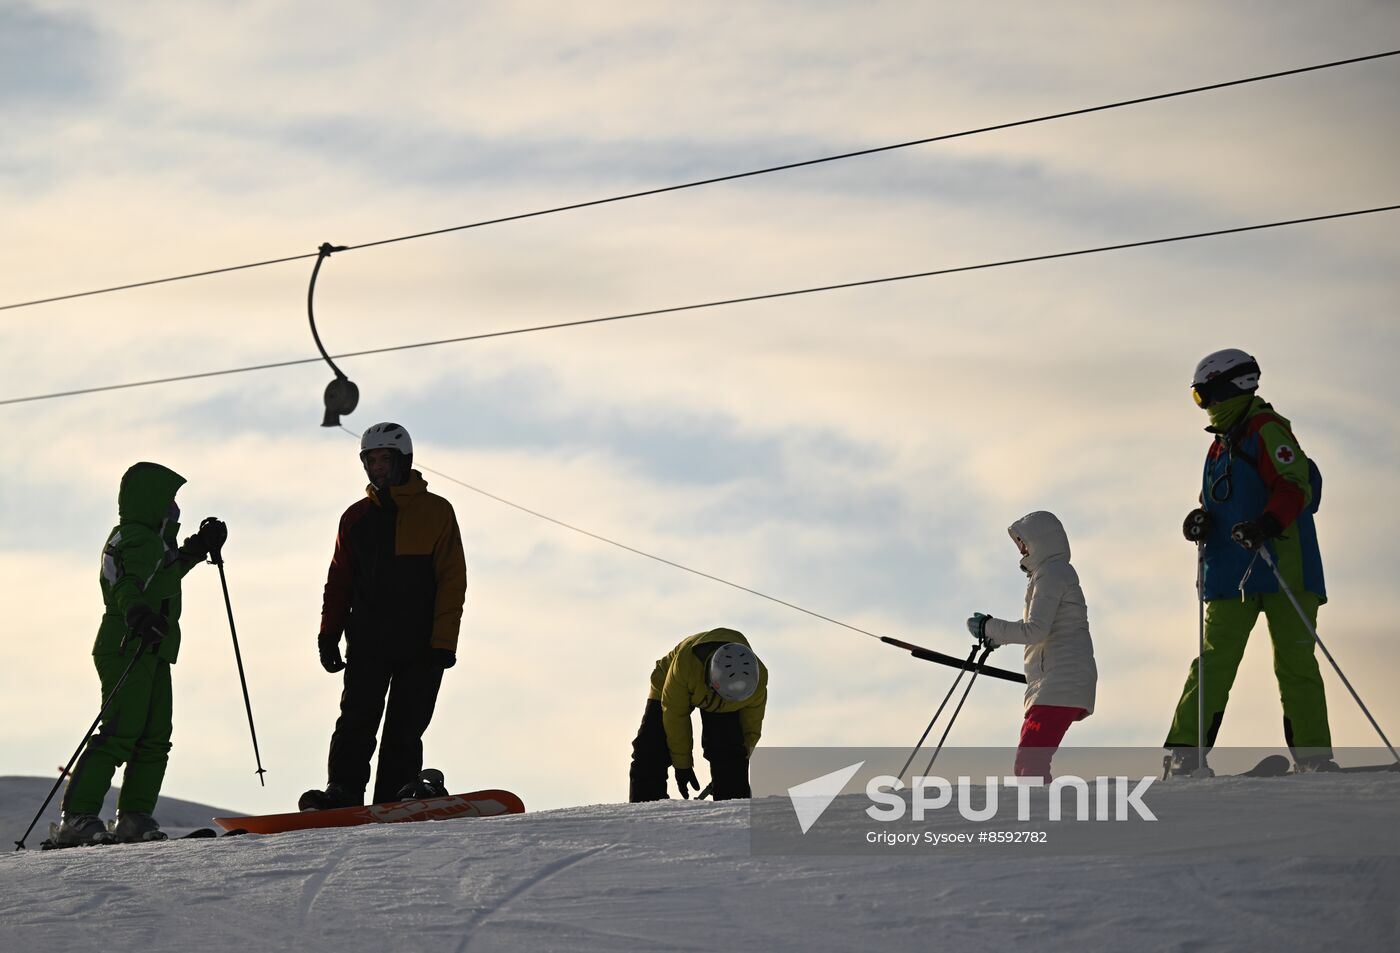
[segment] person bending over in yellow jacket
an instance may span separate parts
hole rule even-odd
[[[634,742],[630,772],[629,801],[634,803],[668,798],[667,769],[673,766],[681,797],[689,798],[689,788],[701,789],[693,768],[693,739],[690,715],[695,708],[701,710],[703,753],[710,766],[714,800],[750,797],[748,761],[759,740],[766,706],[768,673],[740,632],[726,628],[718,628],[685,638],[654,666],[642,722]]]

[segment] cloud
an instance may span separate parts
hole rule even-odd
[[[0,7],[0,87],[6,94],[0,101],[0,110],[14,119],[14,114],[58,110],[69,112],[78,105],[90,105],[99,93],[102,47],[98,32],[87,18],[74,13],[53,11],[20,0]]]
[[[1207,438],[1184,385],[1197,358],[1221,345],[1250,347],[1264,364],[1264,387],[1327,475],[1321,530],[1331,592],[1322,634],[1384,725],[1399,712],[1382,688],[1397,659],[1378,622],[1397,610],[1385,554],[1400,525],[1384,505],[1399,460],[1395,437],[1395,220],[1378,217],[342,361],[363,394],[350,429],[393,418],[413,430],[422,463],[548,515],[865,628],[956,654],[967,650],[962,621],[973,609],[1014,616],[1025,585],[1004,527],[1030,509],[1051,508],[1066,521],[1089,602],[1101,673],[1099,712],[1070,737],[1101,744],[1159,743],[1195,644],[1194,561],[1178,527],[1193,500]],[[1308,15],[1195,9],[1032,12],[1011,25],[973,10],[802,4],[740,10],[489,6],[385,12],[366,4],[323,10],[262,2],[211,18],[206,7],[23,13],[60,24],[102,77],[100,103],[69,95],[13,153],[31,178],[6,178],[0,302],[401,234],[658,184],[1351,54],[1383,34],[1394,15],[1363,5]],[[315,304],[322,338],[337,352],[945,267],[1343,207],[1393,192],[1393,131],[1383,125],[1386,64],[1268,86],[341,255],[325,263]],[[185,473],[184,510],[230,521],[229,579],[270,786],[256,789],[220,589],[209,566],[188,577],[171,792],[250,810],[282,810],[319,777],[339,691],[314,658],[320,592],[339,514],[364,491],[353,440],[316,427],[329,370],[321,364],[7,407],[6,480],[0,483],[0,572],[14,611],[0,654],[0,702],[9,773],[45,772],[75,744],[99,700],[86,655],[99,610],[95,567],[122,470],[137,459],[158,459]],[[953,674],[841,628],[568,531],[429,475],[463,520],[471,576],[462,664],[449,673],[427,750],[455,784],[515,786],[532,806],[619,799],[650,665],[684,635],[723,623],[746,631],[773,672],[772,744],[911,744]],[[305,261],[0,316],[4,397],[309,356]],[[1266,649],[1251,648],[1224,731],[1230,744],[1281,741]],[[1020,720],[1019,688],[981,683],[959,720],[955,743],[1011,743]],[[1331,680],[1336,737],[1366,744],[1369,728]]]

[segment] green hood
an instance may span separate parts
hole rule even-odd
[[[125,473],[121,481],[118,500],[120,521],[137,523],[158,531],[168,512],[178,490],[187,481],[182,476],[161,465],[148,462],[140,462],[131,466]]]

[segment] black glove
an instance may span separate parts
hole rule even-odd
[[[1255,520],[1238,523],[1232,528],[1231,538],[1243,548],[1252,551],[1258,549],[1266,541],[1280,535],[1283,529],[1275,517],[1266,512]]]
[[[452,650],[439,648],[435,648],[431,650],[431,660],[434,665],[445,670],[453,667],[456,663],[456,654]]]
[[[146,649],[151,649],[158,645],[168,633],[168,623],[162,615],[144,604],[137,603],[129,608],[125,616],[125,622],[131,633],[140,639]]]
[[[1183,535],[1187,541],[1195,543],[1201,542],[1209,535],[1213,528],[1213,520],[1210,514],[1202,508],[1196,508],[1189,513],[1183,523]]]
[[[227,539],[228,533],[226,524],[221,520],[215,517],[206,517],[201,523],[198,531],[195,536],[204,552],[211,557],[213,562],[217,563],[221,562],[221,549]]]
[[[701,787],[695,774],[693,768],[682,768],[676,767],[675,772],[676,782],[682,797],[689,800],[690,795],[688,791],[688,787],[692,787],[698,792]]]
[[[337,673],[345,668],[346,664],[341,655],[339,646],[340,636],[328,633],[321,633],[318,637],[318,649],[322,666],[329,673]]]
[[[994,649],[998,645],[985,635],[986,622],[992,617],[986,613],[976,612],[966,622],[969,631],[977,641],[979,646],[985,649]]]
[[[221,562],[220,550],[227,537],[227,529],[226,524],[214,517],[209,517],[201,522],[199,530],[185,539],[180,548],[182,556],[191,564],[199,562],[212,555],[214,563]]]

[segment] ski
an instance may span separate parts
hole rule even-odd
[[[1288,776],[1294,773],[1292,762],[1286,756],[1276,754],[1265,757],[1249,770],[1234,774],[1218,775],[1208,769],[1205,778],[1230,777],[1271,778]],[[1162,780],[1185,777],[1193,780],[1195,775],[1171,774],[1172,756],[1168,755],[1163,758],[1163,771]]]
[[[1350,766],[1342,767],[1338,770],[1342,773],[1362,773],[1385,772],[1400,773],[1400,762],[1389,762],[1383,764]]]
[[[1385,772],[1400,773],[1400,762],[1392,762],[1380,764],[1346,766],[1320,772],[1314,771],[1299,772],[1286,756],[1280,755],[1270,755],[1262,760],[1252,769],[1237,776],[1248,777],[1280,777],[1319,773],[1324,774],[1381,773]]]
[[[267,834],[299,830],[355,826],[373,823],[397,823],[477,817],[487,817],[524,813],[525,807],[519,797],[505,790],[485,790],[465,794],[320,810],[309,810],[271,815],[240,817],[215,817],[213,822],[231,832],[238,828],[248,833]]]
[[[1292,772],[1292,765],[1287,757],[1280,755],[1270,755],[1261,760],[1256,766],[1240,775],[1244,777],[1279,777],[1287,775]]]
[[[41,842],[38,848],[43,851],[95,847],[113,847],[126,845],[164,843],[177,840],[190,839],[206,839],[235,836],[248,832],[238,828],[228,830],[221,834],[212,828],[199,828],[180,835],[137,841],[99,841],[82,844],[56,844],[51,837]]]
[[[87,843],[73,844],[61,844],[57,843],[50,837],[40,842],[39,847],[40,851],[61,850],[76,848],[101,847],[116,846],[118,842],[112,841],[95,841]]]
[[[247,833],[247,831],[241,828],[235,828],[227,830],[221,833],[211,828],[201,828],[194,830],[173,839],[199,839],[236,836]]]

